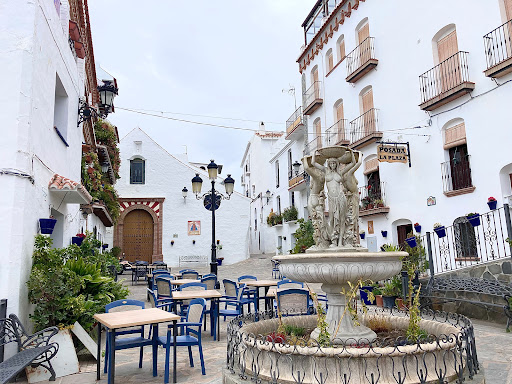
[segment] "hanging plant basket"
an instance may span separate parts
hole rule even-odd
[[[411,248],[415,248],[417,246],[417,242],[416,237],[409,237],[411,238],[406,238],[405,240],[407,243]]]
[[[475,215],[467,216],[467,218],[468,220],[473,227],[481,226],[479,225],[481,224],[480,215],[478,214],[473,214]]]
[[[415,224],[414,228],[417,233],[420,233],[421,231],[421,225],[417,225],[417,227]]]
[[[491,210],[495,210],[497,207],[497,200],[491,200],[493,201],[488,201],[487,203],[489,207]]]
[[[74,244],[78,246],[80,246],[82,243],[84,239],[84,237],[75,236],[73,237],[72,238],[72,244]]]
[[[361,239],[365,239],[365,233],[361,233],[359,234]]]
[[[40,230],[41,234],[52,234],[57,220],[52,218],[47,218],[45,219],[39,219]]]
[[[387,236],[387,230],[382,230],[381,232],[382,236],[386,238]]]
[[[434,228],[434,230],[440,239],[446,236],[446,230],[444,226],[442,226]]]

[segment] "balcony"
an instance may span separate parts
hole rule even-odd
[[[350,122],[350,149],[359,149],[371,144],[376,141],[380,140],[383,136],[383,132],[379,132],[378,125],[378,109],[372,108],[357,118]]]
[[[312,155],[316,150],[322,148],[322,141],[320,136],[318,137],[317,137],[308,143],[306,145],[304,151],[304,156]]]
[[[308,89],[304,94],[304,115],[310,115],[314,112],[321,106],[323,102],[322,95],[322,83],[319,81],[315,81]]]
[[[455,54],[420,76],[421,105],[419,105],[422,110],[431,111],[436,109],[456,99],[473,91],[475,84],[469,81],[468,52],[459,51]]]
[[[325,146],[348,145],[350,142],[349,137],[349,133],[346,129],[348,124],[346,119],[341,119],[325,131],[326,135],[324,140]]]
[[[367,73],[373,69],[378,65],[378,61],[375,57],[374,41],[374,37],[368,37],[363,42],[347,55],[346,59],[347,65],[347,74],[346,81],[350,83],[355,83]]]
[[[302,107],[299,107],[289,118],[286,123],[286,140],[297,140],[302,137],[303,137],[304,133],[304,128],[302,111]]]
[[[309,177],[307,173],[305,172],[302,163],[301,165],[298,172],[296,172],[293,170],[289,170],[288,175],[289,182],[289,186],[288,190],[291,192],[298,191],[306,189],[307,184],[306,183],[308,177]]]
[[[484,36],[484,43],[487,61],[487,68],[484,72],[487,77],[499,78],[511,72],[512,72],[512,19]]]
[[[360,205],[359,216],[361,217],[380,214],[385,214],[389,212],[390,208],[386,205],[385,194],[385,182],[380,182],[377,187],[370,185],[364,186],[359,188]]]
[[[472,184],[470,161],[470,156],[466,155],[459,158],[454,156],[454,158],[441,164],[441,169],[443,188],[443,192],[447,197],[451,197],[463,194],[471,193],[476,189]]]

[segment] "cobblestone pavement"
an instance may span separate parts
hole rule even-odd
[[[504,325],[500,324],[494,324],[474,319],[478,356],[480,363],[484,370],[486,384],[512,384],[512,333],[506,333]],[[225,364],[226,352],[226,322],[221,321],[221,341],[213,341],[208,328],[203,334],[203,348],[206,371],[206,376],[201,375],[200,363],[197,348],[193,348],[194,363],[195,367],[191,368],[188,363],[187,348],[178,348],[178,383],[210,384],[222,383],[222,370]],[[164,350],[159,347],[158,360],[158,377],[152,377],[152,370],[151,349],[146,346],[144,356],[143,369],[138,369],[138,349],[130,349],[116,352],[116,382],[124,384],[129,383],[163,383],[164,359]],[[219,276],[220,280],[225,278],[234,279],[244,274],[254,275],[261,279],[271,279],[271,267],[270,256],[258,255],[234,265],[219,266]],[[57,379],[54,383],[59,384],[74,384],[107,383],[106,375],[102,373],[102,379],[97,383],[96,378],[96,362],[91,356],[80,356],[81,366],[81,373]],[[130,275],[124,276],[127,280],[126,284],[131,290],[130,298],[141,300],[146,300],[146,285],[141,282],[137,285],[131,285],[129,281]],[[209,267],[195,268],[202,273],[209,273]],[[163,336],[166,331],[165,326],[160,326],[160,332]],[[316,291],[320,289],[320,285],[312,285],[311,288]],[[467,380],[468,384],[473,381]]]

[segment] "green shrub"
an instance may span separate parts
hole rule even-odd
[[[314,245],[314,241],[313,236],[314,230],[312,222],[310,220],[306,221],[303,219],[298,219],[299,227],[293,235],[295,237],[296,241],[294,248],[291,251],[292,254],[305,253],[306,249]]]
[[[285,209],[284,208],[283,215],[283,220],[286,222],[296,220],[298,219],[298,211],[296,207],[294,206],[292,206]]]

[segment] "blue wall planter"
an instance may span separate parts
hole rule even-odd
[[[417,246],[417,242],[416,237],[409,237],[411,238],[406,238],[405,240],[407,243],[411,248],[415,248]]]
[[[361,239],[365,239],[365,233],[360,233],[360,237]]]
[[[473,227],[476,227],[480,225],[481,223],[480,219],[480,215],[478,214],[474,214],[476,215],[467,216],[467,218],[470,223]]]
[[[440,239],[446,236],[446,230],[444,226],[442,226],[434,228],[434,230]]]
[[[74,244],[78,246],[80,246],[82,243],[84,239],[83,237],[75,236],[76,237],[72,237],[72,244]]]
[[[39,222],[41,234],[52,234],[57,221],[58,220],[49,218],[47,219],[39,219]]]
[[[221,266],[223,261],[223,259],[216,258],[218,259],[216,259],[217,261],[218,266]]]
[[[386,230],[382,230],[381,233],[383,237],[387,237],[387,231]]]
[[[494,201],[488,201],[487,203],[489,207],[491,210],[495,210],[497,206],[497,202],[496,200]]]
[[[421,225],[417,225],[419,226],[414,226],[415,231],[418,233],[422,232],[421,231]]]
[[[102,247],[104,251],[107,247],[108,249],[108,244],[103,244]]]

